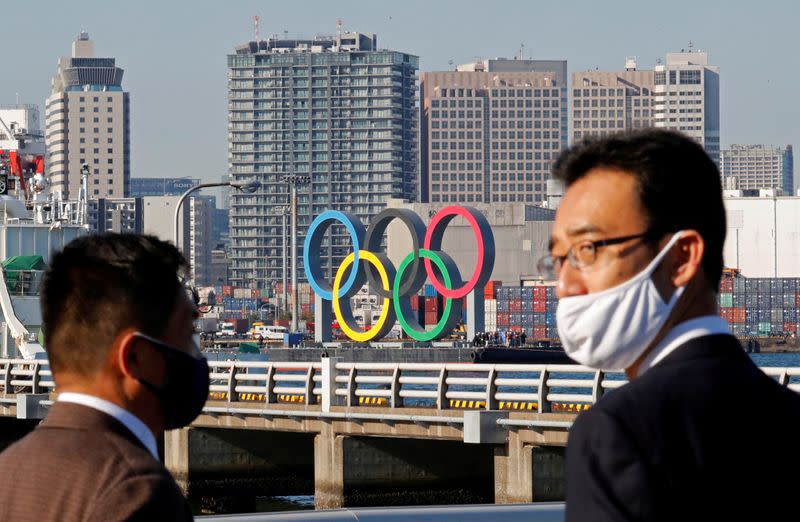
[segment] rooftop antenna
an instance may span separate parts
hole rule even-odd
[[[693,50],[693,46],[694,46],[692,41],[690,40],[688,44],[689,52],[690,54]]]
[[[343,21],[341,18],[338,18],[336,23],[337,27],[337,39],[340,43],[341,42],[341,38]]]
[[[524,59],[524,47],[525,47],[524,43],[522,43],[520,44],[519,55],[519,59],[522,60]]]
[[[449,66],[451,70],[455,70],[454,67],[454,60],[452,59],[451,58],[448,62]]]
[[[253,15],[255,41],[258,42],[260,41],[259,23],[260,19],[258,15]]]

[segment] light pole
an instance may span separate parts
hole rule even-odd
[[[310,176],[298,175],[294,173],[283,176],[282,180],[289,184],[290,190],[291,224],[291,243],[292,271],[291,275],[293,292],[292,293],[292,313],[291,332],[297,332],[299,328],[299,304],[297,282],[297,185],[310,182]]]
[[[282,234],[281,238],[282,254],[282,294],[283,304],[282,311],[285,315],[287,311],[288,292],[287,283],[288,262],[287,255],[286,226],[286,219],[287,215],[290,211],[290,207],[281,205],[272,208],[270,212],[274,215],[281,214]]]
[[[253,193],[261,186],[260,182],[256,181],[247,182],[239,181],[229,181],[227,182],[220,182],[200,184],[185,191],[180,197],[176,205],[174,213],[174,242],[176,247],[180,250],[181,246],[179,239],[179,214],[180,208],[184,200],[194,191],[204,188],[229,186],[247,193]]]

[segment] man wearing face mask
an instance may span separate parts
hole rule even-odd
[[[690,139],[673,131],[645,130],[584,142],[563,153],[554,166],[554,174],[567,187],[554,222],[549,254],[540,263],[540,269],[557,280],[559,334],[567,354],[581,364],[601,370],[624,370],[630,382],[600,399],[591,409],[579,416],[570,431],[567,448],[566,515],[567,521],[768,520],[796,509],[792,483],[783,472],[800,466],[800,396],[766,376],[750,359],[717,312],[716,295],[723,266],[722,255],[726,226],[719,171],[700,146]]]
[[[41,301],[47,352],[58,395],[47,416],[35,430],[0,455],[0,520],[63,521],[114,520],[168,521],[192,520],[191,510],[176,483],[159,460],[156,442],[166,430],[186,426],[200,413],[208,394],[209,380],[208,367],[193,336],[197,308],[178,277],[188,268],[184,257],[171,245],[153,237],[124,234],[106,234],[77,238],[52,258],[43,282]]]

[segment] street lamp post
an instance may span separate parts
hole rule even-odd
[[[253,193],[261,186],[260,182],[256,181],[247,182],[237,181],[229,181],[227,182],[220,182],[200,184],[185,191],[180,197],[175,207],[174,216],[174,242],[177,249],[181,250],[181,241],[179,241],[179,214],[181,206],[184,200],[193,192],[203,188],[229,186],[247,193]]]
[[[297,202],[297,185],[310,182],[310,176],[306,176],[294,174],[288,174],[281,179],[289,184],[290,190],[291,224],[291,246],[292,268],[291,276],[293,292],[292,293],[292,310],[293,308],[291,327],[291,332],[297,332],[299,328],[299,303],[297,283]]]
[[[280,214],[282,229],[281,227],[282,265],[282,296],[283,302],[282,311],[285,315],[288,310],[287,308],[288,296],[287,280],[288,266],[287,246],[286,235],[286,219],[287,215],[290,210],[290,206],[276,206],[278,207],[273,207],[271,211],[273,215]]]

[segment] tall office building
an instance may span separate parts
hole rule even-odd
[[[665,63],[658,63],[653,70],[637,70],[636,59],[630,58],[626,59],[625,69],[621,71],[599,71],[577,72],[572,74],[573,141],[593,136],[600,136],[623,130],[651,127],[667,128],[679,131],[693,138],[702,145],[712,159],[719,165],[720,110],[719,105],[719,67],[709,65],[708,52],[694,52],[667,53]]]
[[[420,77],[422,132],[420,200],[424,202],[544,202],[546,195],[546,184],[552,162],[566,146],[568,138],[567,62],[560,61],[493,59],[460,66],[455,71],[422,73]]]
[[[48,167],[53,190],[66,198],[77,198],[81,182],[81,166],[86,163],[90,169],[88,196],[93,199],[102,198],[127,197],[129,193],[130,167],[130,95],[121,88],[123,70],[115,65],[115,58],[98,58],[94,56],[94,46],[87,33],[82,32],[72,44],[72,56],[59,58],[58,70],[52,81],[52,92],[46,101],[46,142],[48,153]]]
[[[611,72],[599,71],[576,72],[572,74],[572,132],[573,140],[579,140],[585,137],[600,136],[621,131],[649,127],[653,125],[654,111],[654,71],[637,71],[635,59],[628,57],[624,71]]]
[[[310,182],[298,186],[299,254],[311,217],[331,208],[355,213],[365,221],[385,207],[388,198],[417,199],[418,157],[417,57],[396,51],[378,49],[376,36],[346,31],[336,36],[310,39],[270,39],[244,44],[228,57],[229,79],[229,146],[230,176],[237,181],[260,180],[261,188],[253,194],[230,192],[231,285],[264,287],[281,278],[282,256],[282,230],[280,208],[288,204],[289,188],[285,176],[310,176]],[[327,246],[321,262],[330,271],[349,250],[346,236],[336,236]]]
[[[172,195],[180,195],[187,190],[200,184],[201,180],[198,178],[183,177],[179,178],[141,178],[135,177],[130,179],[130,197],[137,197],[155,196]]]
[[[759,145],[739,145],[735,144],[721,152],[721,171],[725,188],[742,190],[755,189],[781,189],[785,195],[793,195],[795,188],[792,146],[778,147]]]

